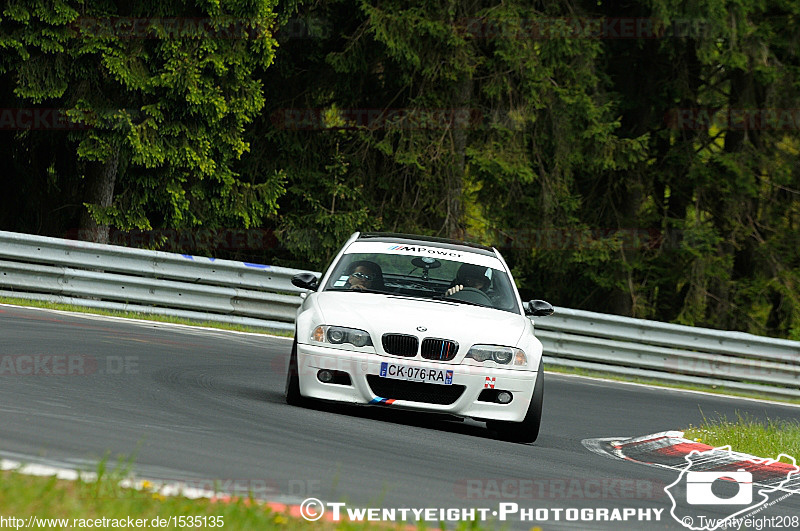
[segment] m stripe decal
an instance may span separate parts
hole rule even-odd
[[[395,399],[390,399],[379,397],[375,397],[369,402],[374,404],[383,403],[389,405],[395,402]]]

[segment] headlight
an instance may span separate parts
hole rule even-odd
[[[527,358],[524,351],[518,348],[490,345],[474,345],[467,354],[465,358],[470,358],[480,362],[492,360],[499,364],[506,365],[510,364],[523,366],[527,364]]]
[[[358,347],[373,346],[369,333],[363,330],[335,326],[321,325],[315,328],[311,334],[311,340],[318,343],[322,343],[339,344],[348,343]]]

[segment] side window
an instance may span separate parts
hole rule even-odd
[[[492,288],[490,292],[491,297],[496,308],[511,311],[516,311],[516,301],[513,294],[508,277],[504,274],[496,270],[490,269],[492,273]]]
[[[348,278],[347,272],[353,260],[353,255],[344,255],[331,276],[327,288],[343,288],[347,282]]]

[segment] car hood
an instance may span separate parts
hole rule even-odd
[[[395,333],[415,335],[421,338],[428,337],[453,340],[466,348],[474,344],[487,344],[516,346],[530,320],[523,316],[504,311],[465,304],[370,293],[340,292],[322,292],[316,294],[316,303],[325,324],[364,329],[372,335],[374,341],[380,342],[380,337],[385,333]],[[419,331],[418,326],[427,329]]]

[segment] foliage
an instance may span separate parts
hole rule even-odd
[[[90,181],[93,164],[109,168],[108,176],[115,196],[108,204],[98,204],[87,189],[84,202],[96,221],[124,228],[215,226],[230,224],[247,227],[258,225],[265,216],[273,212],[283,186],[281,173],[242,176],[235,171],[239,160],[250,148],[242,136],[245,128],[264,106],[263,88],[253,73],[272,64],[276,42],[271,33],[274,18],[272,0],[231,0],[220,2],[137,2],[132,4],[98,0],[64,0],[57,2],[8,2],[1,15],[0,46],[4,51],[0,71],[13,80],[13,92],[19,105],[60,109],[71,123],[71,131],[58,140],[67,142],[75,160],[72,171],[81,179]]]
[[[799,172],[800,44],[794,27],[800,13],[797,2],[636,0],[623,5],[592,1],[491,3],[480,0],[446,2],[341,0],[273,4],[240,0],[218,3],[138,4],[127,12],[112,2],[67,0],[54,4],[11,3],[0,22],[0,98],[67,107],[73,119],[94,129],[70,131],[61,144],[51,132],[19,131],[0,160],[10,174],[31,174],[11,186],[23,199],[0,222],[51,233],[66,223],[61,215],[87,194],[74,192],[92,163],[108,165],[119,147],[119,179],[113,204],[91,209],[96,218],[118,227],[195,226],[263,227],[277,231],[282,248],[254,250],[255,259],[310,269],[322,269],[348,235],[357,230],[382,230],[467,238],[499,246],[510,264],[524,297],[546,298],[562,306],[794,338],[800,337],[800,177]],[[76,19],[136,15],[265,18],[279,31],[245,39],[66,37]],[[626,21],[646,22],[632,38],[618,33]]]

